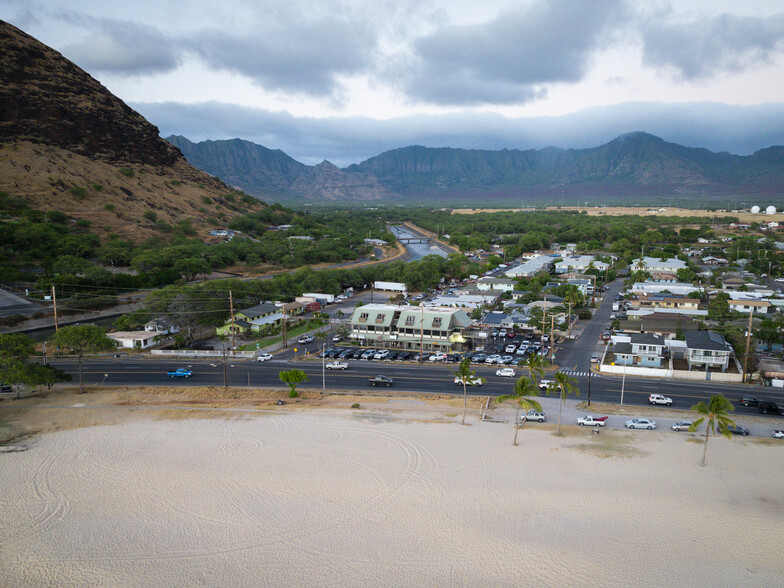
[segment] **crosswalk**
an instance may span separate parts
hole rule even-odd
[[[588,377],[589,372],[585,371],[564,370],[560,370],[560,372],[564,374],[569,376],[580,377]],[[602,377],[598,375],[594,373],[592,377]]]

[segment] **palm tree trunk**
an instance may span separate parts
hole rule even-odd
[[[563,390],[562,393],[560,397],[559,410],[558,436],[559,435],[560,437],[561,433],[561,421],[563,402]]]
[[[464,403],[462,419],[462,425],[465,425],[465,420],[467,405],[467,398],[466,383],[464,379],[463,383],[464,397]]]
[[[705,439],[705,443],[701,466],[705,466],[706,457],[708,442],[709,433],[706,429]]]
[[[519,411],[519,406],[516,410],[514,431],[515,430],[513,446],[517,446],[518,445],[517,440],[518,431]]]

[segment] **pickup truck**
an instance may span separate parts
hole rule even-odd
[[[390,377],[382,375],[378,375],[369,379],[369,383],[373,386],[381,385],[385,385],[389,388],[394,380]]]
[[[334,361],[325,365],[325,369],[332,370],[336,369],[340,370],[344,370],[348,369],[348,362]]]
[[[587,415],[579,418],[578,417],[577,424],[581,426],[599,426],[604,427],[609,416],[595,418],[591,415]]]
[[[171,378],[179,377],[183,377],[188,378],[192,376],[192,371],[183,368],[179,368],[175,370],[171,370],[167,372],[167,376]]]

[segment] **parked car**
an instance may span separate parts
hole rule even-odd
[[[517,335],[516,334],[513,329],[511,329],[507,332],[506,337],[509,338],[513,338]]]
[[[507,329],[502,329],[498,332],[498,336],[501,337],[506,337],[507,333]]]
[[[591,364],[592,363],[596,363],[598,364],[600,360],[600,356],[598,355],[592,355],[590,359]]]
[[[336,369],[341,370],[345,370],[349,368],[348,363],[339,361],[334,361],[327,364],[326,363],[325,368],[329,370],[334,370]]]
[[[673,404],[672,398],[665,396],[661,394],[657,394],[653,393],[655,394],[650,394],[648,400],[649,404],[654,405],[664,405],[669,406]]]
[[[510,368],[502,368],[496,371],[496,376],[503,377],[515,377],[516,373],[514,369]]]
[[[517,349],[517,345],[513,343],[506,345],[505,350],[504,348],[505,353],[514,353]]]
[[[775,438],[780,439],[784,439],[784,430],[773,430],[772,433],[772,437]]]
[[[400,352],[394,351],[390,351],[388,355],[386,356],[385,361],[393,361]]]
[[[332,337],[332,341],[334,342],[338,342],[344,339],[343,338],[341,335],[335,335]]]
[[[485,359],[485,363],[490,364],[500,363],[501,356],[498,354],[494,354],[487,356]]]
[[[625,422],[625,427],[629,429],[646,429],[650,430],[656,428],[656,424],[653,420],[646,418],[635,418]]]
[[[411,354],[410,352],[406,352],[404,351],[397,355],[396,360],[397,361],[402,361],[406,360],[410,358]]]
[[[744,406],[750,407],[758,406],[760,402],[759,398],[747,396],[743,396],[740,400],[740,404]]]
[[[447,358],[447,354],[442,352],[438,352],[431,355],[428,360],[431,362],[436,362],[445,361]]]
[[[681,431],[688,430],[691,426],[693,424],[692,421],[686,420],[679,420],[674,423],[670,428],[674,431]]]
[[[529,348],[527,344],[524,343],[519,346],[516,351],[516,355],[526,355],[528,352]]]
[[[483,382],[482,378],[474,376],[466,378],[466,385],[473,386],[482,386]],[[454,377],[454,385],[462,385],[462,381],[460,377]]]
[[[501,356],[500,360],[497,363],[501,364],[506,365],[510,364],[514,359],[514,356],[510,355],[503,355],[505,356]]]
[[[129,355],[128,354],[127,352],[118,352],[120,353],[116,353],[112,356],[115,358],[125,357]]]
[[[471,357],[471,361],[476,363],[483,362],[484,362],[487,356],[486,354],[482,353],[476,353]]]
[[[364,360],[368,360],[372,358],[375,355],[376,351],[372,349],[369,349],[364,351],[360,357],[360,359]]]
[[[386,358],[389,354],[389,350],[383,349],[375,352],[373,356],[374,361],[375,360],[382,360]]]
[[[591,415],[587,415],[577,419],[577,424],[581,426],[598,426],[605,427],[608,417],[608,416],[601,417],[595,418]]]
[[[602,339],[606,341],[610,340],[611,338],[611,334],[609,331],[605,331],[602,335]]]
[[[749,429],[748,429],[736,424],[736,425],[727,427],[727,430],[734,435],[748,436],[750,433]]]
[[[312,342],[315,340],[314,336],[308,335],[304,335],[306,336],[302,336],[297,339],[297,343],[303,344],[307,344]]]
[[[343,360],[353,356],[355,350],[351,349],[346,349],[342,351],[337,355],[337,358]]]
[[[546,416],[544,412],[540,412],[533,410],[526,412],[525,419],[527,421],[532,421],[543,422],[546,420]],[[523,420],[521,417],[521,421]]]
[[[261,362],[267,361],[273,358],[273,355],[270,353],[261,353],[263,354],[259,354],[256,360],[256,361]]]

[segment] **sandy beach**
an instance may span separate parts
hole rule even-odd
[[[599,435],[569,425],[558,438],[555,423],[529,424],[512,447],[512,407],[493,411],[510,423],[481,422],[475,409],[462,427],[459,409],[415,400],[390,398],[355,409],[277,407],[258,411],[173,415],[174,411],[127,411],[103,424],[37,435],[22,453],[0,454],[0,586],[539,586],[784,585],[784,444],[767,439],[710,439],[707,467],[699,467],[703,446],[693,435],[659,431],[604,431]]]

